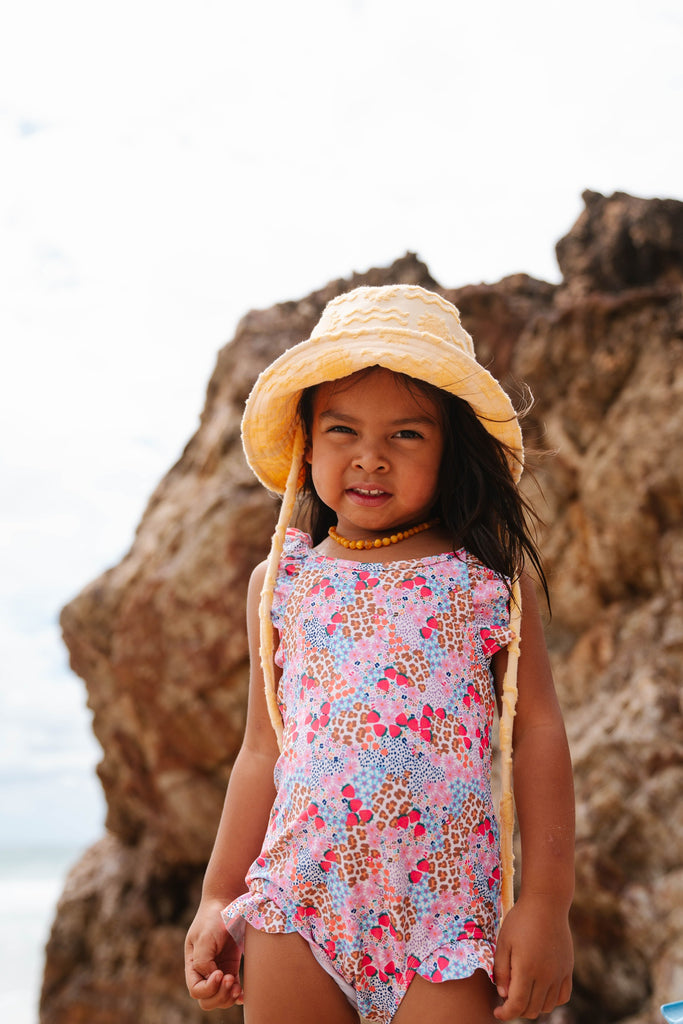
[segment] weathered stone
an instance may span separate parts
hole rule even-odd
[[[583,195],[585,209],[571,232],[557,243],[556,252],[565,285],[572,295],[593,291],[611,293],[660,283],[666,287],[674,287],[683,281],[683,204],[673,199],[639,199],[623,193],[616,193],[609,198],[587,189]]]
[[[512,391],[519,380],[529,383],[538,400],[523,424],[532,474],[525,476],[525,491],[547,523],[539,537],[550,579],[554,613],[547,638],[574,756],[577,796],[577,894],[572,920],[576,943],[575,995],[569,1008],[556,1011],[552,1020],[582,1024],[615,1020],[655,1024],[658,1004],[683,995],[683,741],[680,680],[683,655],[683,487],[679,456],[683,443],[683,242],[683,203],[586,193],[586,210],[558,250],[565,279],[558,287],[517,274],[497,283],[441,291],[458,304],[481,357]],[[69,877],[48,946],[40,1024],[153,1024],[207,1020],[184,992],[182,940],[197,903],[202,871],[212,843],[226,781],[243,729],[247,668],[243,607],[249,573],[266,552],[277,508],[245,466],[238,434],[243,403],[259,370],[288,346],[306,337],[328,299],[356,284],[404,281],[438,288],[424,265],[409,253],[390,268],[336,281],[305,299],[246,314],[233,341],[219,353],[198,432],[152,496],[131,550],[119,565],[89,586],[63,611],[62,624],[73,667],[86,680],[96,733],[105,752],[99,771],[108,801],[107,838],[90,850]],[[240,1010],[210,1019],[240,1020]]]

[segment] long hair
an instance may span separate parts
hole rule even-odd
[[[418,401],[422,395],[434,403],[440,416],[444,444],[439,476],[439,491],[430,515],[439,519],[451,538],[454,550],[464,548],[500,576],[508,580],[516,580],[528,562],[533,567],[549,603],[547,583],[530,524],[538,522],[538,517],[519,491],[510,471],[511,452],[487,430],[466,401],[442,389],[403,374],[396,373],[395,377]],[[313,483],[310,464],[305,460],[303,485],[300,492],[303,506],[307,512],[314,546],[322,541],[331,526],[336,524],[336,514],[318,496]],[[304,390],[300,399],[298,412],[307,442],[312,436],[314,398],[317,385]],[[373,372],[376,367],[370,367],[353,375],[354,379]]]

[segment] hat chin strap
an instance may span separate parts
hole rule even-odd
[[[259,606],[260,658],[265,685],[266,700],[271,722],[275,731],[279,748],[282,749],[283,721],[277,701],[274,668],[274,631],[271,615],[274,587],[287,529],[292,515],[297,493],[299,479],[303,463],[305,444],[303,433],[299,428],[295,437],[292,452],[292,460],[282,501],[276,528],[272,538],[264,582],[261,593]]]
[[[519,579],[513,583],[510,607],[510,628],[514,635],[508,646],[508,661],[503,683],[502,704],[499,733],[501,765],[501,794],[499,806],[501,857],[501,893],[503,918],[513,905],[514,857],[513,845],[514,809],[512,778],[512,748],[513,728],[518,693],[517,673],[520,648],[522,603]],[[259,607],[260,653],[268,711],[277,738],[278,746],[282,750],[283,722],[277,700],[274,669],[274,631],[271,619],[273,593],[287,528],[293,512],[304,455],[305,444],[303,434],[300,430],[294,441],[291,465],[275,531],[273,535]]]
[[[517,674],[520,649],[522,601],[519,579],[513,582],[510,606],[510,628],[514,635],[508,646],[508,660],[503,683],[502,702],[499,731],[499,738],[501,765],[501,793],[499,805],[501,868],[501,897],[503,918],[512,907],[514,900],[513,884],[514,878],[514,855],[513,846],[514,812],[512,777],[512,751],[513,727],[518,693]]]

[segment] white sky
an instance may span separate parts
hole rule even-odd
[[[556,282],[554,246],[580,213],[583,188],[682,198],[683,10],[678,0],[477,1],[438,0],[299,0],[240,3],[229,0],[21,0],[4,10],[0,30],[0,449],[0,803],[2,836],[87,841],[101,828],[101,801],[91,771],[99,751],[89,735],[84,686],[68,673],[55,622],[59,606],[126,551],[148,495],[195,429],[216,353],[248,309],[302,296],[331,280],[416,250],[442,285],[457,286],[523,271]]]

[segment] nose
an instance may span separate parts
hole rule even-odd
[[[374,473],[387,471],[388,465],[388,459],[378,451],[368,448],[363,451],[358,453],[353,462],[355,468],[367,473]]]

